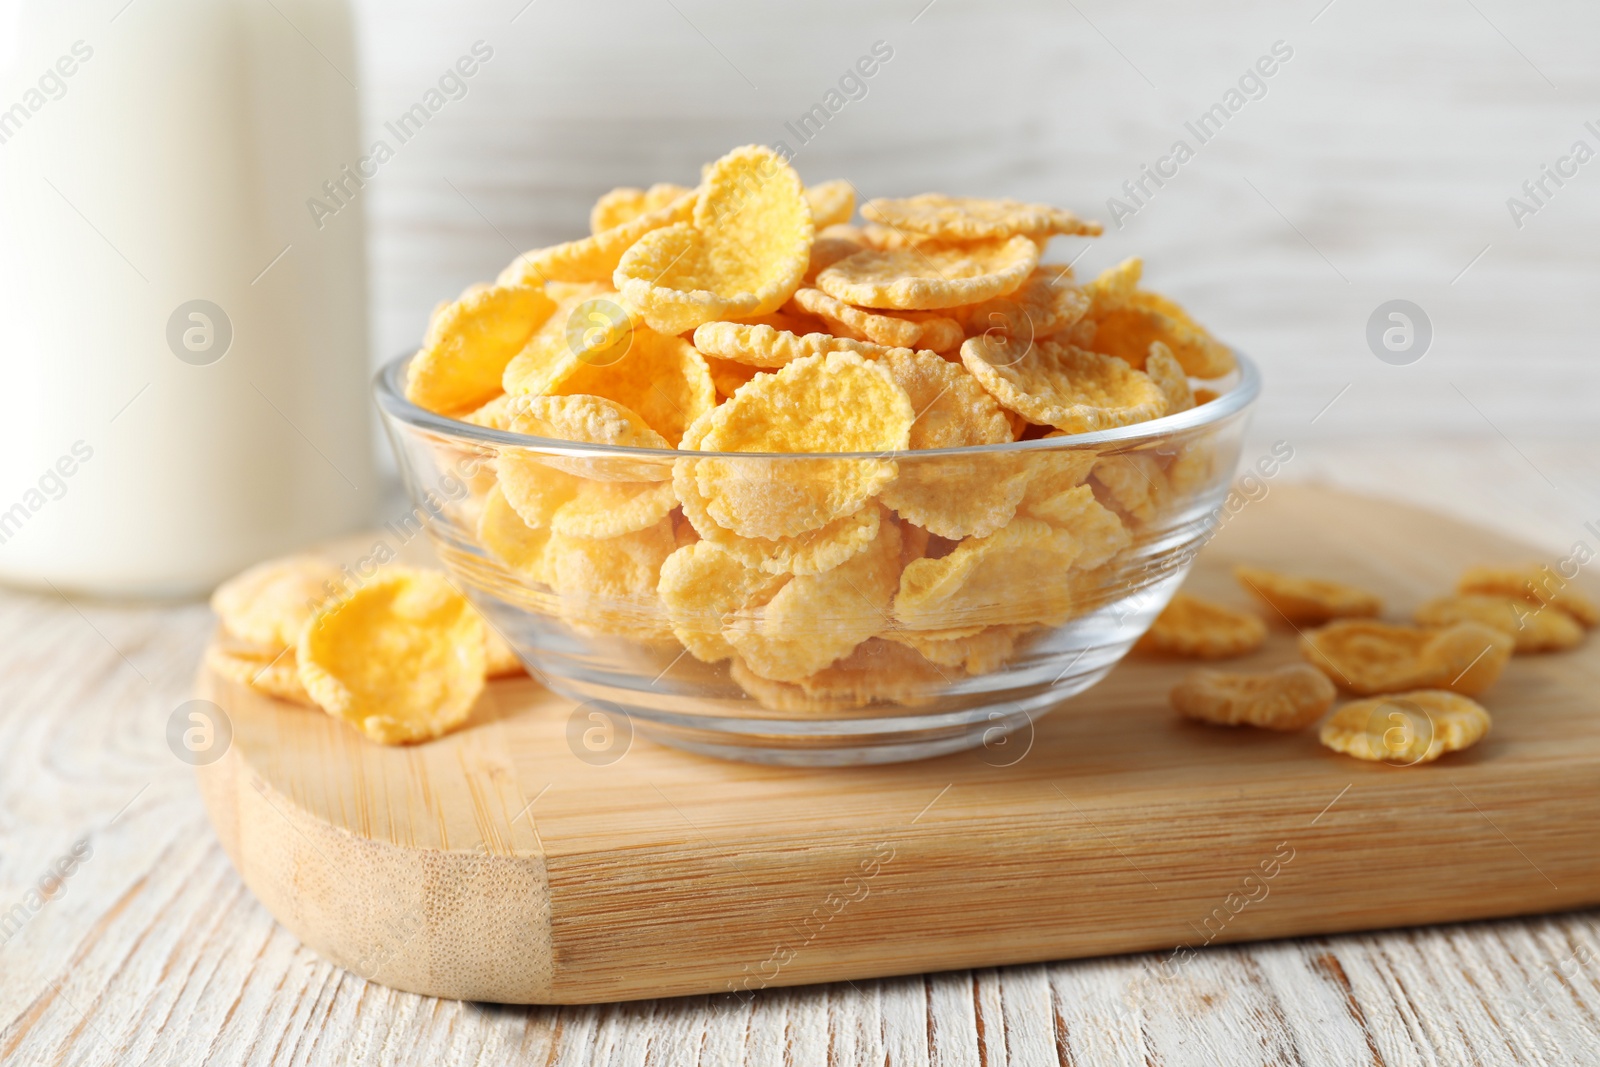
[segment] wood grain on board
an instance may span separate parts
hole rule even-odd
[[[1517,658],[1484,700],[1496,718],[1491,736],[1471,751],[1411,769],[1361,763],[1320,748],[1312,731],[1285,736],[1180,723],[1164,695],[1190,664],[1131,657],[1100,685],[1037,722],[1033,735],[946,759],[883,767],[799,771],[698,758],[637,738],[621,760],[597,767],[576,759],[565,738],[570,703],[528,682],[495,684],[466,730],[418,748],[380,748],[321,713],[279,704],[213,678],[202,684],[234,722],[230,753],[201,773],[203,793],[220,837],[247,884],[283,925],[338,964],[398,989],[476,1000],[564,1004],[707,993],[1550,911],[1600,902],[1600,643],[1565,654]],[[1402,505],[1287,485],[1244,509],[1203,553],[1187,588],[1245,604],[1227,573],[1235,560],[1347,579],[1386,593],[1396,615],[1448,587],[1467,564],[1536,555],[1489,533]],[[1281,626],[1244,667],[1295,660],[1294,632]]]

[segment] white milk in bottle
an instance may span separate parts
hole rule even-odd
[[[117,596],[196,594],[252,562],[356,527],[368,519],[377,495],[370,453],[364,250],[360,209],[316,221],[305,204],[358,155],[358,82],[351,15],[344,0],[0,0],[0,458],[0,581]]]

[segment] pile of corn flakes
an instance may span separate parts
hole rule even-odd
[[[1062,437],[1156,419],[1216,398],[1235,358],[1172,301],[1140,287],[1141,261],[1129,258],[1086,284],[1040,258],[1052,237],[1095,237],[1101,226],[1046,205],[930,194],[866,202],[855,225],[856,190],[843,180],[806,187],[781,155],[747,145],[705,167],[699,185],[613,189],[593,207],[589,237],[519,255],[492,284],[477,284],[435,312],[407,372],[406,397],[421,408],[486,428],[589,444],[676,451],[678,459],[503,447],[472,503],[480,545],[517,579],[551,591],[552,610],[580,632],[673,643],[726,672],[767,708],[804,714],[915,700],[940,684],[1001,668],[1033,633],[1122,595],[1109,587],[1113,561],[1162,510],[1225,476],[1205,441],[1167,453],[1065,450],[906,459],[909,452]],[[372,636],[400,625],[400,596],[355,614],[348,603],[298,646],[300,684],[329,711],[368,723],[404,686],[379,682],[403,649],[413,682],[427,670],[479,675],[475,668]],[[464,614],[428,603],[438,641],[470,644]],[[467,687],[439,682],[404,698],[448,708],[451,723]],[[367,727],[379,739],[410,740],[404,729]],[[781,461],[740,455],[788,453]]]

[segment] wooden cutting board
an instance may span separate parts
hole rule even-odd
[[[637,737],[618,761],[596,766],[576,758],[568,742],[570,703],[525,680],[494,684],[467,729],[426,746],[384,749],[318,712],[278,703],[204,675],[200,694],[225,708],[234,730],[228,753],[199,772],[217,834],[251,890],[286,927],[327,958],[389,986],[446,997],[521,1003],[578,1003],[701,993],[1147,950],[1156,975],[1206,944],[1557,910],[1600,903],[1600,639],[1568,654],[1518,657],[1483,699],[1494,715],[1493,733],[1473,750],[1409,769],[1359,762],[1319,747],[1313,730],[1288,736],[1183,723],[1168,710],[1164,694],[1192,665],[1131,656],[1100,685],[1038,721],[1032,736],[924,763],[816,770],[735,764],[682,753]],[[1347,579],[1389,594],[1391,615],[1402,616],[1471,563],[1533,559],[1538,553],[1494,535],[1417,509],[1313,488],[1277,487],[1230,522],[1202,555],[1187,588],[1245,606],[1227,571],[1236,560]],[[1236,663],[1252,669],[1296,660],[1293,631],[1277,626],[1264,650]]]

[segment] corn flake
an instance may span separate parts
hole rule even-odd
[[[722,634],[730,615],[750,612],[765,605],[789,580],[788,574],[773,575],[743,564],[740,559],[710,541],[700,541],[678,548],[662,564],[657,590],[675,635],[690,653],[703,662],[716,663],[734,656],[734,650]]]
[[[320,613],[301,633],[297,649],[300,680],[313,700],[331,715],[355,726],[370,738],[385,744],[410,743],[436,738],[465,721],[483,688],[486,674],[483,623],[466,599],[438,572],[393,568]]]
[[[940,536],[952,539],[990,534],[1009,522],[1026,488],[1029,472],[1016,457],[985,456],[979,457],[908,457],[899,461],[897,479],[883,488],[879,498],[900,516]],[[1001,409],[961,366],[930,352],[893,349],[878,360],[907,395],[916,412],[908,443],[910,449],[939,449],[1010,442],[1012,430]]]
[[[503,492],[503,486],[496,486],[490,493],[480,514],[477,529],[479,539],[489,553],[514,573],[541,583],[550,583],[544,555],[550,537],[549,518],[555,511],[554,505],[546,508],[542,500],[534,510],[535,514],[543,513],[543,520],[536,525],[528,522],[511,506]]]
[[[1265,642],[1266,626],[1257,616],[1191,595],[1178,592],[1135,646],[1142,650],[1177,656],[1207,659],[1231,658],[1253,652]]]
[[[902,199],[877,198],[867,202],[862,209],[863,217],[891,228],[952,241],[968,241],[1005,238],[1017,235],[1042,238],[1057,234],[1099,236],[1103,227],[1096,222],[1082,220],[1069,211],[1039,204],[1025,203],[1013,200],[950,196],[928,193]]]
[[[1407,766],[1435,760],[1446,753],[1469,748],[1488,733],[1492,722],[1487,711],[1473,700],[1450,691],[1419,690],[1352,702],[1339,709],[1321,728],[1319,739],[1324,746],[1356,758]]]
[[[759,376],[710,414],[699,447],[702,451],[782,453],[881,452],[905,448],[915,416],[908,398],[886,369],[853,353],[832,352],[791,362],[776,374]],[[693,471],[710,517],[720,526],[742,537],[775,539],[803,534],[855,513],[896,474],[893,460],[855,460],[795,459],[782,461],[781,477],[771,477],[770,461],[758,469],[738,459],[706,459],[697,462]]]
[[[1468,621],[1481,623],[1510,635],[1515,641],[1514,653],[1526,653],[1568,650],[1582,643],[1584,628],[1572,617],[1553,605],[1542,605],[1518,597],[1478,593],[1436,597],[1420,606],[1413,617],[1418,624],[1430,627],[1440,627]]]
[[[671,447],[676,447],[688,425],[716,405],[716,392],[709,368],[698,351],[680,337],[663,335],[644,327],[633,329],[631,342],[625,353],[608,362],[580,360],[577,368],[549,392],[556,395],[588,394],[612,401],[635,413]]]
[[[1080,485],[1026,504],[1027,515],[1047,521],[1055,528],[1071,534],[1080,545],[1080,553],[1074,566],[1087,569],[1101,566],[1132,543],[1131,534],[1115,513],[1101,505],[1088,485]]]
[[[911,707],[931,702],[935,693],[947,680],[936,668],[911,649],[870,637],[843,659],[796,682],[772,681],[754,672],[736,656],[730,667],[730,677],[767,709],[781,713],[810,715],[851,711],[883,702]]]
[[[846,303],[863,307],[913,310],[951,308],[983,301],[1018,290],[1038,263],[1039,248],[1031,239],[1021,236],[961,245],[926,244],[885,251],[873,250],[863,251],[835,263],[816,275],[816,287]]]
[[[962,325],[950,317],[919,312],[892,313],[854,307],[816,288],[801,288],[794,293],[793,304],[822,320],[834,329],[876,344],[892,347],[946,351],[959,345],[964,336]]]
[[[1054,335],[1068,329],[1081,320],[1088,311],[1091,302],[1088,291],[1071,283],[1070,268],[1041,264],[1015,292],[979,303],[950,309],[950,315],[970,334],[999,332],[1026,342]]]
[[[1336,696],[1336,687],[1319,670],[1300,663],[1261,674],[1233,673],[1210,670],[1198,670],[1191,673],[1169,693],[1172,707],[1185,717],[1214,724],[1231,726],[1246,725],[1281,731],[1298,731],[1313,722],[1331,707]]]
[[[596,235],[624,224],[650,212],[666,208],[688,196],[694,190],[671,183],[657,183],[644,190],[630,187],[621,187],[604,194],[591,209],[590,219],[591,233]]]
[[[819,231],[826,227],[848,223],[855,211],[855,190],[851,183],[842,179],[835,179],[805,188],[804,194],[811,211],[815,229]]]
[[[1006,624],[1057,624],[1070,614],[1070,596],[1059,583],[1040,582],[1039,575],[1063,573],[1078,557],[1082,548],[1073,537],[1039,520],[1022,518],[985,537],[965,539],[953,552],[939,559],[923,558],[904,567],[893,613],[901,628],[944,637],[970,636],[976,628]]]
[[[299,680],[297,659],[294,647],[274,648],[224,635],[207,648],[205,660],[208,668],[223,677],[271,697],[313,707],[314,703]]]
[[[1587,629],[1600,625],[1600,605],[1545,564],[1530,563],[1518,566],[1477,566],[1466,571],[1458,583],[1458,591],[1465,593],[1486,593],[1518,597],[1536,603],[1547,604],[1566,612]]]
[[[235,637],[277,651],[295,644],[304,625],[343,582],[344,575],[340,568],[328,559],[314,555],[295,555],[258,564],[223,583],[214,592],[210,603],[226,631]]]
[[[1020,637],[1032,628],[1026,626],[1001,625],[987,627],[974,634],[960,637],[931,637],[917,631],[893,630],[882,635],[884,639],[902,644],[917,651],[924,659],[938,666],[962,670],[969,675],[987,674],[999,669],[1013,659]]]
[[[1364,696],[1422,688],[1439,688],[1474,696],[1496,681],[1509,660],[1515,644],[1512,638],[1499,630],[1474,622],[1459,623],[1439,631],[1363,619],[1339,619],[1300,637],[1301,654],[1341,687]]]
[[[787,582],[765,605],[746,617],[742,615],[729,620],[723,636],[750,669],[762,677],[777,681],[798,682],[849,654],[859,644],[886,627],[900,569],[900,536],[897,524],[881,520],[877,537],[862,551],[832,570],[819,574],[799,576]]]
[[[420,351],[407,366],[406,398],[428,410],[449,414],[474,409],[493,399],[500,391],[505,368],[556,308],[556,303],[537,287],[527,285],[495,286],[475,285],[433,317]]]
[[[1320,624],[1337,618],[1370,618],[1379,614],[1383,607],[1381,598],[1356,586],[1331,580],[1288,575],[1256,567],[1236,565],[1233,575],[1244,587],[1274,609],[1291,625]]]
[[[550,282],[610,282],[624,254],[648,233],[686,221],[692,216],[697,196],[691,192],[658,209],[647,211],[616,226],[585,238],[522,254],[501,272],[496,283],[534,285]]]
[[[1167,401],[1166,414],[1173,414],[1192,409],[1195,405],[1195,400],[1186,374],[1167,346],[1159,341],[1154,341],[1150,346],[1148,354],[1144,362],[1144,371],[1163,393]]]
[[[777,369],[803,358],[822,356],[832,352],[850,352],[870,358],[883,354],[887,349],[880,345],[819,332],[799,335],[765,324],[751,324],[718,321],[705,323],[696,328],[694,334],[695,347],[705,355],[764,369]]]
[[[982,336],[969,339],[962,345],[961,358],[967,368],[1002,405],[1026,417],[1032,423],[1050,425],[1070,433],[1092,432],[1153,419],[1165,413],[1167,398],[1151,379],[1119,359],[1044,339],[1024,347],[1003,337]]]
[[[627,303],[661,333],[678,334],[705,322],[763,314],[777,310],[797,288],[808,266],[814,227],[798,176],[778,154],[762,146],[746,146],[730,153],[712,165],[695,204],[693,220],[646,233],[617,262],[613,280]]]

